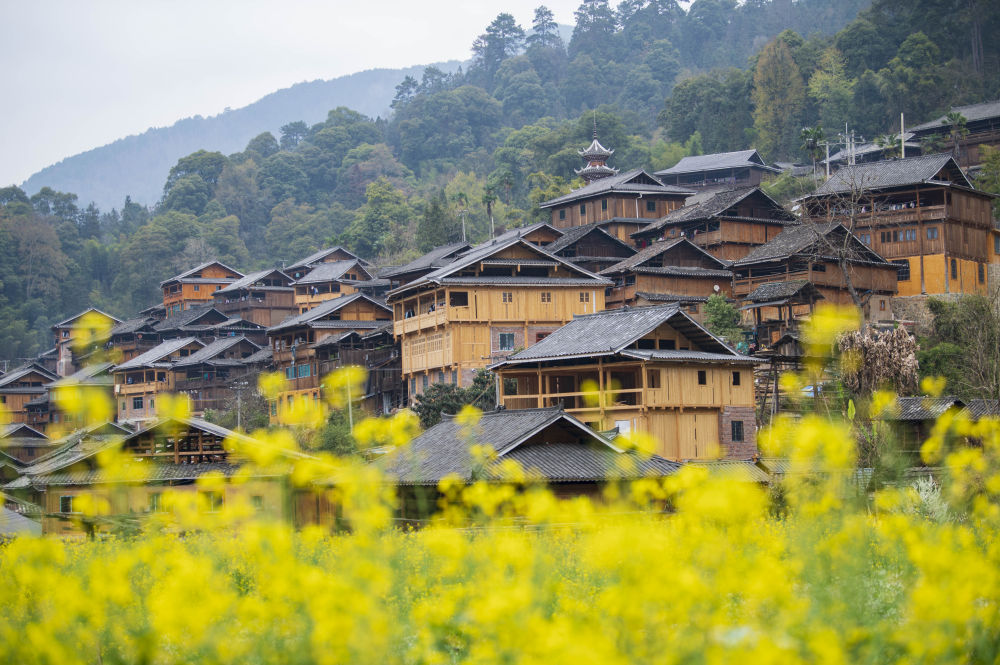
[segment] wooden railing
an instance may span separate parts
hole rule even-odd
[[[503,396],[503,406],[508,409],[516,409],[537,408],[541,396],[541,407],[563,406],[566,411],[582,411],[602,408],[607,410],[631,409],[643,406],[643,388],[617,390],[613,392],[606,391],[602,394],[593,392],[574,392]]]

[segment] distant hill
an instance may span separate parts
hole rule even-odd
[[[32,175],[21,186],[30,196],[46,185],[60,191],[76,193],[82,206],[94,201],[102,210],[120,209],[126,195],[140,203],[151,205],[159,200],[168,172],[179,158],[201,149],[229,154],[243,150],[250,139],[264,131],[271,131],[279,138],[279,128],[289,122],[301,120],[311,124],[325,119],[328,111],[338,106],[346,106],[372,117],[387,115],[397,85],[409,74],[419,80],[426,64],[403,69],[375,69],[327,80],[305,82],[274,92],[247,106],[210,117],[197,116],[180,120],[169,127],[155,128],[67,158]],[[455,60],[432,65],[452,73],[462,63]]]

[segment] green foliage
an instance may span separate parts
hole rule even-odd
[[[328,452],[338,457],[345,458],[358,455],[359,451],[358,443],[352,434],[348,415],[344,410],[332,409],[325,424],[317,430],[313,438],[311,450]]]
[[[920,350],[917,354],[921,377],[944,376],[947,380],[945,392],[963,398],[1000,398],[1000,293],[995,291],[988,296],[968,295],[955,300],[929,299],[928,308],[934,317],[931,334],[920,340]]]
[[[765,46],[757,63],[753,78],[754,128],[757,138],[757,148],[769,159],[792,156],[796,151],[805,98],[802,76],[789,48],[784,40],[778,39]]]
[[[734,347],[744,341],[743,330],[740,324],[740,313],[722,294],[712,294],[708,299],[705,305],[705,326],[713,334],[721,338]]]
[[[463,406],[470,405],[483,410],[492,410],[495,406],[495,376],[487,370],[478,370],[471,386],[463,388],[453,384],[439,383],[431,385],[418,398],[413,410],[419,416],[422,427],[426,429],[440,422],[442,414],[458,414]]]
[[[1000,149],[982,144],[979,148],[983,164],[975,178],[976,187],[985,191],[995,194],[1000,194]],[[993,203],[993,213],[994,219],[1000,219],[1000,199],[995,199]]]
[[[444,189],[441,189],[427,204],[418,224],[416,232],[416,240],[418,248],[421,252],[427,252],[436,247],[458,241],[461,237],[461,225],[458,219],[449,206]]]

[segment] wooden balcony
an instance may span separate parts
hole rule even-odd
[[[854,215],[855,227],[860,228],[869,228],[920,223],[937,222],[947,218],[947,205],[943,205],[908,208],[903,208],[896,210],[881,210],[862,212],[858,212]],[[849,214],[839,214],[834,218],[849,225]]]
[[[448,320],[448,308],[446,307],[431,312],[415,315],[394,323],[394,335],[400,335],[445,324]]]

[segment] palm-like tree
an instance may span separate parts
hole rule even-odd
[[[949,111],[941,123],[949,128],[949,137],[952,144],[952,156],[958,161],[960,153],[960,141],[970,133],[967,127],[967,120],[960,112]]]
[[[874,139],[874,143],[880,148],[885,159],[893,159],[898,158],[901,154],[900,138],[893,134],[883,134],[878,136]]]
[[[811,128],[807,127],[803,128],[800,133],[800,139],[802,142],[801,149],[812,158],[814,180],[816,177],[816,162],[823,152],[823,148],[822,144],[824,137],[824,132],[821,126],[817,126]]]

